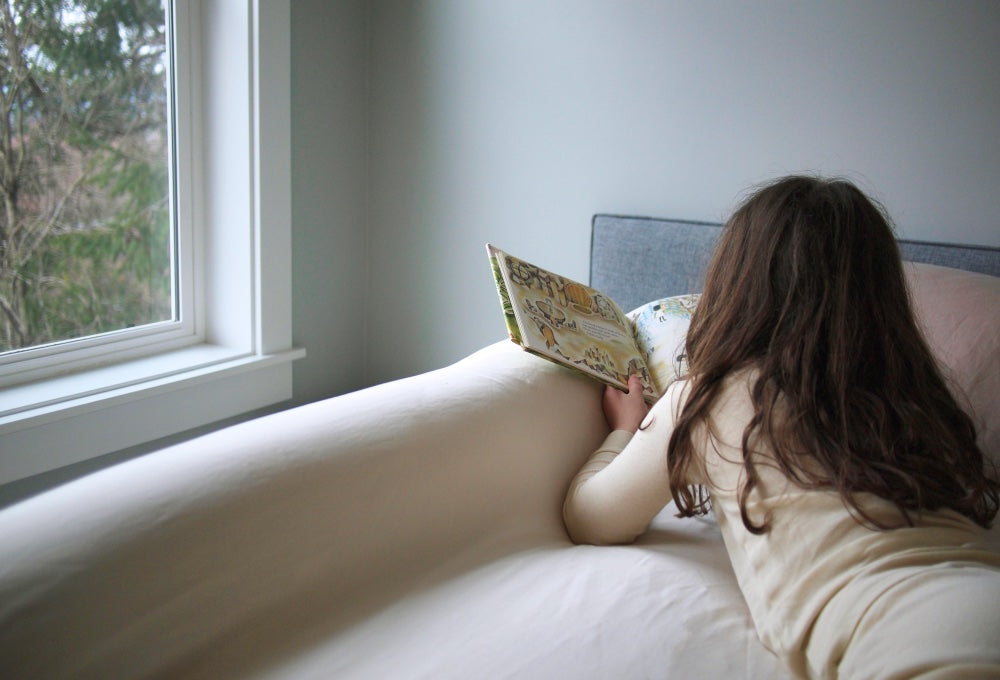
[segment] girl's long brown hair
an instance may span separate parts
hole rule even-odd
[[[784,474],[801,487],[837,490],[850,511],[866,524],[888,529],[864,512],[853,495],[867,491],[891,502],[899,509],[903,523],[912,525],[914,512],[950,508],[987,527],[997,511],[999,484],[984,473],[984,458],[970,417],[959,407],[914,320],[897,244],[885,213],[849,181],[789,176],[764,187],[744,202],[727,223],[708,269],[704,292],[689,329],[686,347],[692,389],[670,439],[668,453],[671,489],[682,517],[705,513],[710,501],[704,489],[686,481],[696,458],[695,431],[702,424],[710,426],[711,409],[726,377],[740,368],[754,367],[757,377],[750,389],[754,413],[742,436],[745,483],[738,494],[743,523],[754,534],[768,531],[768,518],[756,522],[747,513],[746,500],[759,481],[750,441],[765,445]]]

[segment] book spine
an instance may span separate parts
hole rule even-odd
[[[508,290],[496,255],[491,253],[489,258],[493,272],[498,294],[500,298],[504,319],[510,339],[517,344],[523,346],[522,339]]]

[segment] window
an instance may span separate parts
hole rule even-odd
[[[142,0],[127,5],[109,0],[96,6],[73,0],[54,4],[27,0],[0,11],[0,75],[0,148],[8,162],[2,165],[0,187],[0,322],[0,354],[173,319],[176,315],[173,300],[169,187],[167,21],[160,0]]]
[[[304,353],[291,347],[289,71],[288,0],[174,0],[172,76],[178,90],[173,110],[175,167],[171,191],[175,220],[171,318],[66,343],[73,351],[42,346],[43,356],[8,362],[7,388],[0,391],[0,483],[145,442],[287,399],[291,396],[291,361]]]
[[[180,305],[180,286],[177,256],[190,258],[190,243],[178,249],[176,182],[171,181],[172,171],[190,172],[173,164],[175,94],[187,101],[191,96],[189,81],[172,79],[173,3],[156,0],[103,0],[99,2],[22,0],[0,11],[0,152],[7,161],[0,168],[0,387],[19,383],[105,361],[107,355],[152,353],[161,349],[154,341],[192,339],[191,304]]]

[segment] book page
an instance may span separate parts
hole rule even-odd
[[[687,365],[685,341],[694,311],[700,299],[700,294],[688,294],[653,300],[626,314],[633,322],[636,344],[645,357],[656,388],[662,393],[672,382],[687,375]]]
[[[611,299],[589,286],[558,275],[489,246],[491,258],[495,258],[496,268],[503,277],[510,306],[518,325],[521,345],[528,350],[579,370],[623,390],[630,372],[638,374],[643,383],[645,395],[648,401],[658,396],[653,386],[645,360],[634,341],[631,323]]]

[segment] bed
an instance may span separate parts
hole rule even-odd
[[[560,507],[570,478],[606,433],[598,384],[526,353],[504,339],[442,369],[254,420],[104,470],[0,509],[0,668],[11,678],[253,677],[420,678],[783,678],[788,674],[757,639],[716,527],[711,519],[677,520],[668,506],[635,545],[612,547],[575,546],[566,537]],[[914,296],[934,347],[969,398],[990,456],[1000,457],[994,399],[1000,388],[1000,249],[904,242],[904,253],[927,262],[914,276]],[[591,282],[628,310],[652,299],[696,291],[719,225],[598,214],[593,221]],[[1000,551],[1000,529],[986,537]]]

